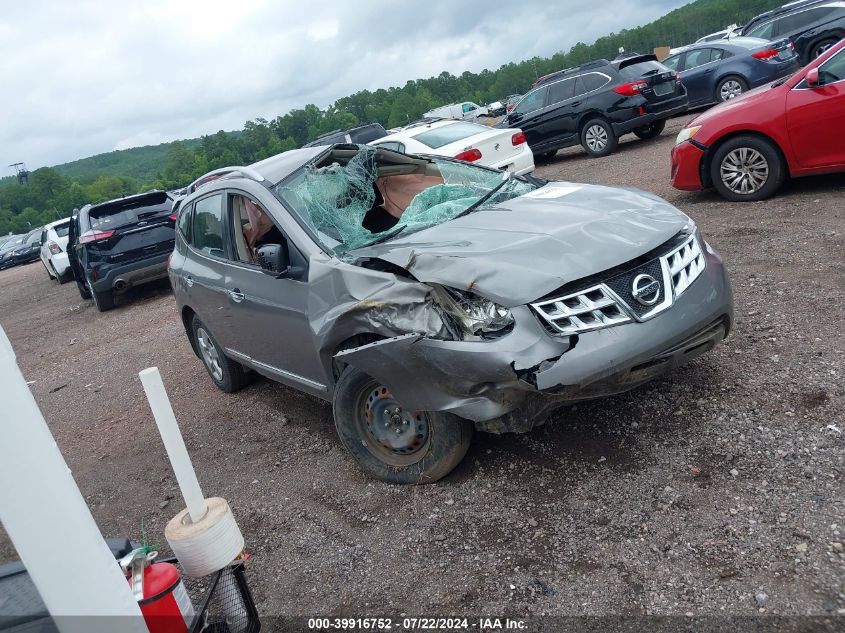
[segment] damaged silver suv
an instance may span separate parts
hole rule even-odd
[[[192,184],[181,203],[169,273],[187,336],[215,384],[224,391],[237,391],[254,372],[332,402],[338,435],[364,471],[382,480],[399,483],[431,482],[448,474],[465,456],[474,429],[496,433],[529,431],[559,405],[629,390],[712,348],[729,334],[733,318],[732,292],[721,260],[687,216],[653,195],[644,192],[521,177],[440,157],[408,155],[364,146],[336,145],[289,151],[249,166],[214,171]]]

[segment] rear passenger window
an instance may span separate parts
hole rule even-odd
[[[668,58],[662,61],[663,65],[672,70],[677,71],[678,69],[680,59],[680,55]]]
[[[558,103],[573,97],[575,92],[575,78],[572,78],[554,83],[549,86],[549,104],[553,104]]]
[[[200,200],[195,203],[192,227],[192,243],[195,248],[207,254],[219,257],[224,257],[222,205],[222,195],[218,194]]]
[[[717,60],[721,58],[720,52],[710,48],[706,48],[688,52],[686,57],[685,70],[689,70]]]
[[[515,108],[515,112],[519,114],[526,114],[543,107],[544,105],[547,88],[540,88],[528,94],[519,102]]]
[[[179,216],[178,225],[179,231],[186,241],[190,243],[191,238],[191,234],[190,230],[191,226],[191,213],[192,205],[182,209]]]
[[[745,36],[751,37],[755,37],[765,39],[771,39],[773,32],[773,28],[775,23],[772,21],[757,27],[748,32]]]
[[[582,76],[580,79],[584,88],[584,92],[589,92],[600,89],[608,83],[609,79],[604,75],[597,73],[589,73]]]

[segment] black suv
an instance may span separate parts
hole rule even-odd
[[[172,212],[173,200],[167,192],[153,191],[83,207],[71,217],[67,251],[72,271],[83,299],[93,298],[98,310],[103,311],[114,308],[114,295],[125,291],[134,285],[167,277],[167,260],[174,247],[175,225],[176,214]]]
[[[309,147],[324,146],[342,143],[365,144],[388,135],[384,127],[378,123],[372,123],[353,128],[346,130],[337,130],[324,134],[312,141],[302,146]]]
[[[580,144],[593,157],[605,156],[615,151],[620,136],[631,132],[644,139],[656,137],[663,131],[666,119],[687,110],[687,94],[676,73],[657,61],[655,55],[641,55],[613,61],[599,60],[543,78],[540,84],[525,95],[499,126],[521,128],[535,156],[549,158],[559,149]]]
[[[802,64],[806,64],[820,55],[845,36],[845,1],[837,0],[810,0],[787,4],[780,8],[762,14],[754,18],[743,27],[742,35],[770,40],[789,38],[793,42]]]

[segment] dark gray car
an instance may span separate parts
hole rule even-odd
[[[169,268],[178,308],[191,343],[217,387],[231,392],[245,385],[252,371],[332,402],[337,430],[344,445],[367,473],[390,482],[417,483],[441,479],[465,456],[473,429],[497,433],[530,431],[560,405],[629,390],[708,350],[727,336],[733,321],[732,293],[722,261],[685,214],[646,192],[518,177],[441,157],[410,156],[379,148],[340,145],[290,151],[252,165],[217,171],[192,185],[179,210],[176,244]]]

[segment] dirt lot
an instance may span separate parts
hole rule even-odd
[[[628,141],[611,157],[594,161],[575,148],[537,167],[543,177],[643,188],[657,193],[691,215],[729,265],[736,296],[737,327],[727,342],[669,378],[625,395],[569,408],[528,436],[478,436],[463,464],[441,484],[418,487],[394,487],[365,479],[336,440],[329,405],[264,380],[233,396],[216,391],[188,344],[166,282],[137,292],[114,311],[101,314],[70,285],[56,286],[38,263],[0,273],[0,321],[13,342],[20,365],[104,534],[139,537],[142,520],[153,541],[164,545],[163,527],[182,505],[136,373],[151,364],[160,367],[205,492],[230,500],[251,551],[250,578],[261,614],[335,615],[668,614],[845,614],[845,514],[842,479],[845,474],[845,339],[843,335],[845,296],[845,184],[841,175],[793,182],[774,201],[745,205],[730,204],[711,194],[681,194],[668,185],[668,154],[683,119],[676,119],[656,142]],[[0,536],[0,561],[15,556],[9,541]]]

